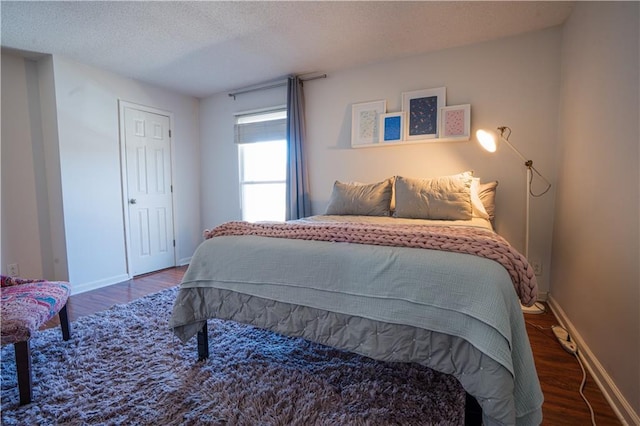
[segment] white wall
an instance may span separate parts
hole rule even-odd
[[[237,147],[234,142],[234,133],[235,113],[263,108],[286,105],[286,86],[238,95],[235,100],[226,94],[220,94],[201,100],[200,113],[202,187],[201,199],[202,211],[202,228],[211,228],[229,220],[242,220],[239,181],[238,156]]]
[[[448,105],[468,103],[472,105],[472,131],[482,127],[495,128],[503,123],[513,129],[512,141],[521,151],[530,156],[543,174],[553,182],[555,175],[556,130],[558,105],[560,28],[555,28],[518,37],[342,71],[330,72],[328,78],[305,83],[307,137],[306,150],[308,162],[313,214],[324,213],[334,180],[374,182],[396,174],[414,177],[430,177],[472,169],[484,180],[498,180],[497,230],[519,250],[524,251],[525,168],[520,159],[506,148],[493,155],[485,154],[475,142],[408,145],[392,147],[350,149],[351,109],[353,103],[386,99],[389,111],[401,111],[401,92],[446,86]],[[263,93],[263,99],[255,100],[258,94],[242,95],[235,102],[224,94],[202,100],[203,216],[206,228],[231,219],[239,219],[237,171],[237,156],[233,141],[233,111],[285,102],[284,88],[275,94]],[[549,271],[553,201],[553,192],[533,202],[531,257],[543,261]],[[549,290],[546,275],[540,278],[541,292]]]
[[[64,214],[62,199],[62,194],[58,129],[53,68],[53,60],[51,56],[45,56],[37,61],[38,66],[37,70],[40,99],[40,110],[42,141],[44,151],[45,167],[44,174],[37,175],[45,180],[37,185],[46,190],[47,198],[41,203],[42,214],[48,215],[48,227],[43,226],[49,236],[50,246],[44,246],[43,276],[59,280],[68,280],[69,275],[68,268],[66,239],[65,241]]]
[[[634,420],[627,416],[630,425],[640,421],[640,245],[639,222],[640,218],[639,131],[639,17],[640,9],[637,2],[617,2],[595,3],[577,3],[564,29],[563,48],[560,134],[562,159],[558,177],[556,220],[553,239],[552,300],[590,351],[594,366],[605,370],[600,378],[611,396],[620,391],[636,415]],[[617,408],[624,410],[624,403]]]
[[[41,237],[39,212],[43,199],[37,191],[36,182],[36,173],[43,165],[41,153],[42,139],[38,129],[40,125],[39,105],[33,103],[37,101],[38,82],[33,77],[33,70],[36,64],[32,61],[26,61],[21,57],[3,52],[1,65],[2,83],[2,128],[1,132],[2,150],[2,273],[7,274],[6,264],[19,263],[20,273],[25,276],[40,277],[44,272],[42,251],[46,245]]]
[[[191,97],[174,93],[56,56],[53,58],[54,68],[65,228],[70,280],[79,288],[85,289],[121,281],[127,278],[120,157],[120,146],[118,116],[118,99],[169,111],[174,114],[173,133],[175,176],[174,185],[177,259],[186,263],[201,240],[199,205],[199,132],[198,127],[199,101]]]
[[[179,264],[187,263],[201,239],[200,210],[199,100],[171,92],[58,57],[45,56],[36,62],[3,51],[2,60],[2,264],[4,273],[7,263],[19,263],[21,276],[70,280],[73,284],[75,293],[127,279],[121,174],[118,114],[118,100],[124,100],[173,112],[174,176],[176,251]]]

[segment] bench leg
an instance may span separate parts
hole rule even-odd
[[[66,303],[62,308],[59,313],[60,324],[62,330],[63,340],[66,341],[70,339],[70,325],[68,317],[67,307]]]
[[[30,404],[32,397],[32,380],[31,361],[31,357],[29,341],[26,341],[14,343],[16,361],[18,384],[20,400],[20,405]]]
[[[209,357],[208,334],[207,323],[206,320],[201,330],[197,334],[198,356],[198,360],[201,361],[206,359]]]

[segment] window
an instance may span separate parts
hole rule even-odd
[[[241,197],[242,219],[248,221],[284,221],[286,214],[286,162],[287,156],[286,133],[286,110],[273,110],[265,112],[240,115],[236,117],[236,142],[238,146]]]

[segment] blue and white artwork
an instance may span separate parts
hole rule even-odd
[[[378,112],[374,109],[370,110],[362,111],[360,112],[359,129],[359,138],[365,140],[371,140],[373,141],[377,140],[378,130]]]
[[[381,124],[381,116],[386,113],[386,100],[352,104],[352,132],[351,143],[352,147],[359,146],[364,146],[372,144],[379,143],[382,133],[379,128]]]
[[[401,140],[402,136],[401,116],[384,117],[384,130],[383,141],[392,141]]]

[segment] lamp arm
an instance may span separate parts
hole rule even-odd
[[[510,143],[508,139],[502,135],[500,137],[503,142],[504,142],[521,158],[526,168],[533,171],[546,183],[547,186],[543,192],[537,194],[532,192],[531,186],[533,179],[533,174],[530,174],[528,178],[528,190],[531,196],[535,197],[539,197],[543,195],[549,191],[551,184],[533,165],[533,161],[526,158],[514,145]]]
[[[506,143],[516,154],[520,157],[527,167],[530,167],[527,163],[531,160],[527,160],[524,156],[515,146],[510,143],[508,139],[501,135],[500,137],[502,141]]]

